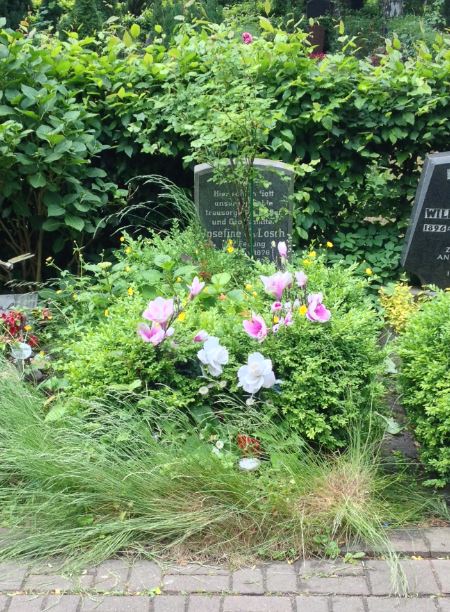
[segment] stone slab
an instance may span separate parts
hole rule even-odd
[[[437,580],[440,587],[440,592],[444,594],[450,594],[450,560],[442,560],[434,559],[430,562],[436,574]]]
[[[401,562],[401,567],[405,575],[407,583],[406,588],[408,594],[437,594],[439,591],[433,572],[431,561],[425,560],[405,560]],[[366,563],[372,595],[392,595],[395,591],[395,586],[392,581],[392,575],[391,570],[386,561],[373,560]]]
[[[152,590],[161,585],[162,579],[161,569],[156,563],[149,561],[138,561],[132,565],[130,574],[128,580],[127,589],[129,592],[136,593]]]
[[[292,603],[290,597],[272,596],[228,596],[224,598],[223,612],[293,612]]]
[[[40,612],[43,606],[45,598],[43,596],[23,595],[15,595],[11,598],[9,607],[7,612]]]
[[[396,598],[374,597],[367,598],[368,612],[438,612],[433,598]]]
[[[232,590],[234,593],[245,594],[252,594],[256,595],[264,593],[263,576],[261,569],[257,568],[243,568],[232,573]]]
[[[266,572],[266,587],[268,592],[281,593],[297,593],[298,590],[297,575],[296,567],[285,563],[277,563],[268,565]]]
[[[121,592],[125,591],[129,570],[129,565],[123,560],[118,559],[102,562],[97,568],[94,584],[94,589],[99,592]]]
[[[429,544],[432,556],[450,555],[450,528],[431,528],[427,529],[424,529],[423,532],[424,537]]]
[[[117,596],[109,595],[107,596],[97,596],[94,598],[84,598],[79,612],[149,612],[150,608],[150,598],[143,596]]]
[[[163,595],[155,597],[153,604],[153,612],[185,612],[187,598],[183,596],[167,596]]]
[[[364,572],[364,568],[362,564],[345,564],[341,562],[315,561],[309,561],[301,566],[300,573],[300,581],[299,586],[300,592],[309,593],[344,595],[369,595],[369,589]]]
[[[231,586],[230,583],[230,577],[222,575],[213,576],[203,575],[166,575],[163,579],[163,589],[168,592],[184,592],[188,593],[203,592],[217,593],[229,591]]]
[[[217,596],[197,595],[191,595],[189,599],[188,608],[187,612],[219,612],[221,604],[221,597]]]
[[[347,596],[332,596],[332,608],[333,612],[365,612],[364,602],[361,597]]]
[[[304,595],[296,597],[296,612],[329,612],[329,598],[321,596],[311,596]],[[351,612],[348,608],[346,612]]]
[[[0,591],[7,592],[20,590],[22,586],[28,570],[27,567],[12,563],[0,563]]]
[[[77,612],[81,599],[78,595],[65,595],[61,596],[51,595],[53,596],[48,596],[43,607],[43,611],[47,612]]]

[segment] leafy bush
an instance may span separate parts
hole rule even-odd
[[[11,83],[0,99],[2,164],[7,165],[6,179],[2,178],[2,208],[9,212],[1,220],[16,239],[15,225],[23,226],[26,218],[33,217],[31,248],[37,249],[43,228],[46,246],[54,242],[56,229],[61,236],[55,245],[61,249],[64,234],[85,244],[109,203],[120,200],[124,183],[135,174],[143,174],[158,164],[186,184],[192,184],[192,174],[182,175],[181,165],[203,158],[211,124],[208,106],[213,93],[217,102],[213,112],[220,112],[221,83],[228,72],[233,74],[233,92],[241,82],[245,91],[254,89],[263,108],[276,115],[276,121],[264,126],[264,155],[294,164],[298,176],[294,210],[295,240],[333,240],[344,222],[352,235],[354,223],[379,228],[378,219],[388,220],[383,232],[394,233],[407,222],[424,154],[446,148],[450,134],[448,120],[449,36],[438,34],[431,44],[418,43],[415,54],[405,59],[399,38],[393,37],[375,66],[370,59],[360,60],[355,56],[350,38],[342,35],[339,50],[323,59],[311,58],[307,34],[301,30],[289,33],[275,27],[268,18],[262,18],[252,44],[243,46],[239,34],[217,24],[182,25],[170,44],[159,27],[143,45],[144,31],[136,24],[124,33],[117,24],[94,39],[78,40],[75,33],[65,42],[50,36],[3,31],[0,35],[0,78]],[[384,278],[391,274],[392,266],[380,258]],[[51,198],[59,191],[63,197],[56,207]],[[174,165],[163,162],[163,157],[174,159]],[[19,247],[7,244],[16,253]]]
[[[417,312],[410,317],[400,338],[398,348],[402,363],[399,380],[403,395],[402,400],[418,441],[421,445],[420,452],[422,460],[430,471],[436,476],[430,483],[442,486],[450,481],[450,355],[449,351],[450,333],[450,294],[440,291],[433,300],[424,303]]]
[[[203,242],[192,249],[194,229],[165,239],[127,241],[118,256],[119,262],[102,271],[105,262],[87,268],[96,272],[90,286],[85,274],[79,291],[73,284],[55,296],[55,310],[62,309],[65,313],[64,336],[54,343],[61,351],[55,368],[63,375],[68,394],[80,398],[103,398],[110,392],[146,390],[139,406],[155,403],[197,414],[214,409],[218,402],[228,401],[240,406],[246,397],[253,403],[257,400],[247,396],[237,387],[236,370],[245,363],[250,352],[259,351],[271,358],[276,376],[282,381],[280,388],[262,394],[261,409],[286,419],[292,427],[307,438],[330,448],[345,445],[349,423],[358,416],[363,417],[367,405],[378,400],[382,389],[379,379],[383,369],[384,352],[376,345],[380,323],[366,296],[365,282],[357,279],[350,271],[338,266],[328,269],[314,252],[304,258],[302,265],[308,270],[308,291],[324,291],[325,302],[333,314],[330,323],[313,323],[305,317],[306,306],[284,306],[286,313],[270,312],[273,299],[264,293],[259,275],[272,274],[275,268],[270,264],[253,264],[243,255],[228,247],[225,252],[217,252]],[[158,296],[175,297],[182,310],[174,323],[175,335],[156,347],[143,343],[136,330],[147,301]],[[209,336],[218,337],[229,353],[229,362],[219,380],[202,370],[197,354],[201,346],[192,340],[200,330],[205,330]],[[268,333],[261,345],[244,332],[243,322],[252,319],[252,313],[262,315],[269,330],[275,324],[277,333]],[[186,300],[186,288],[195,276],[202,278],[206,285],[195,300]],[[278,321],[289,313],[294,323],[283,326]],[[108,282],[111,288],[108,294],[102,290]],[[295,291],[291,290],[290,302],[294,301]]]

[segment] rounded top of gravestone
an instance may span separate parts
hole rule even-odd
[[[294,170],[292,166],[281,161],[273,160],[262,158],[255,158],[254,163],[254,167],[262,169],[272,169],[294,174]],[[194,165],[194,174],[197,175],[212,171],[213,169],[212,165],[205,163]]]

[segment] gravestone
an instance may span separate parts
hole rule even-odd
[[[309,0],[306,5],[306,15],[308,19],[313,18],[317,18],[325,15],[329,13],[330,9],[330,0]]]
[[[442,288],[450,287],[450,152],[428,155],[425,161],[417,190],[410,222],[407,232],[401,262],[405,269],[418,277],[422,284],[434,284]]]
[[[255,215],[254,230],[254,256],[258,259],[271,259],[274,255],[273,242],[284,241],[289,244],[292,232],[292,196],[294,187],[294,170],[289,166],[281,162],[255,158],[254,166],[259,177],[255,179],[254,192]],[[219,249],[223,249],[229,239],[233,240],[234,246],[249,250],[241,228],[237,224],[236,199],[235,189],[229,184],[217,184],[214,180],[212,167],[208,164],[201,164],[194,167],[194,183],[195,201],[201,222],[214,246]],[[258,219],[258,205],[265,207],[272,213],[269,217]]]

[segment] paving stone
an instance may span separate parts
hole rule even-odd
[[[304,595],[296,597],[296,608],[297,612],[328,612],[329,608],[328,604],[329,598],[320,596],[311,596]],[[351,608],[347,608],[347,612],[351,612]]]
[[[102,592],[121,592],[125,591],[129,567],[123,560],[111,560],[101,563],[97,568],[97,572],[95,577],[94,586],[95,590]]]
[[[163,579],[163,587],[166,592],[184,592],[188,593],[199,592],[205,592],[216,593],[230,590],[230,581],[229,576],[219,575],[215,576],[203,575],[166,575]]]
[[[432,559],[431,563],[437,575],[438,582],[441,587],[440,591],[445,594],[450,594],[450,560],[442,560]]]
[[[261,569],[255,568],[244,568],[234,572],[232,576],[232,589],[234,593],[247,594],[264,594],[263,577]]]
[[[148,612],[150,608],[150,598],[143,596],[98,596],[92,599],[84,598],[80,609],[81,612]]]
[[[307,593],[315,593],[345,595],[369,595],[369,591],[362,564],[345,564],[341,562],[315,561],[308,561],[300,567],[300,576],[299,591]]]
[[[267,567],[266,574],[267,591],[271,592],[290,593],[297,593],[298,590],[297,585],[297,570],[293,565],[283,564],[271,564]]]
[[[348,596],[350,597],[340,596],[332,596],[332,608],[333,612],[365,612],[364,603],[362,598],[358,597]],[[387,612],[387,610],[384,611]]]
[[[94,578],[92,575],[82,575],[69,578],[58,575],[53,575],[49,574],[41,575],[32,574],[27,577],[25,582],[24,589],[28,591],[47,592],[58,590],[62,591],[85,590],[91,588],[93,584]]]
[[[431,598],[396,598],[374,597],[367,598],[368,608],[368,612],[436,612],[437,610],[434,600]]]
[[[271,596],[227,596],[224,600],[223,612],[292,612],[292,605],[289,597]]]
[[[426,557],[430,555],[430,548],[423,536],[423,530],[403,529],[395,530],[389,533],[389,538],[393,548],[396,552],[406,554],[418,555]]]
[[[188,564],[184,565],[170,566],[169,568],[165,569],[164,574],[171,574],[194,575],[229,575],[229,570],[225,568],[205,565],[197,564]]]
[[[160,586],[162,579],[161,570],[156,563],[149,561],[138,561],[132,567],[130,576],[128,580],[128,592],[141,592],[148,591],[157,587]]]
[[[0,612],[4,612],[6,610],[9,603],[9,598],[5,595],[0,595]]]
[[[440,556],[444,554],[450,554],[450,528],[431,528],[423,530],[424,536],[429,543],[432,556]]]
[[[58,575],[44,574],[46,575],[38,575],[32,574],[27,577],[24,586],[24,590],[29,591],[48,592],[56,590],[66,591],[71,589],[73,584],[71,579]]]
[[[80,597],[75,595],[68,595],[58,596],[52,595],[54,596],[48,596],[43,607],[43,611],[48,612],[76,612],[80,601]]]
[[[17,591],[21,589],[25,577],[27,573],[28,568],[26,567],[11,563],[0,563],[0,591]]]
[[[182,596],[157,596],[154,600],[154,604],[153,612],[184,612],[187,598]]]
[[[43,605],[45,599],[43,596],[23,595],[17,595],[11,597],[10,607],[9,605],[8,611],[15,612],[36,612],[40,611]]]
[[[217,596],[203,596],[193,595],[189,597],[188,612],[219,612],[220,608],[221,601],[221,597]]]
[[[407,592],[410,594],[435,594],[439,592],[438,586],[434,577],[432,570],[431,561],[425,560],[416,561],[412,560],[405,560],[400,562],[407,580]],[[393,588],[390,568],[386,561],[377,561],[376,560],[365,563],[369,573],[369,578],[373,595],[389,595],[393,593]]]
[[[436,600],[438,603],[438,605],[440,612],[450,612],[450,598],[439,598]]]

